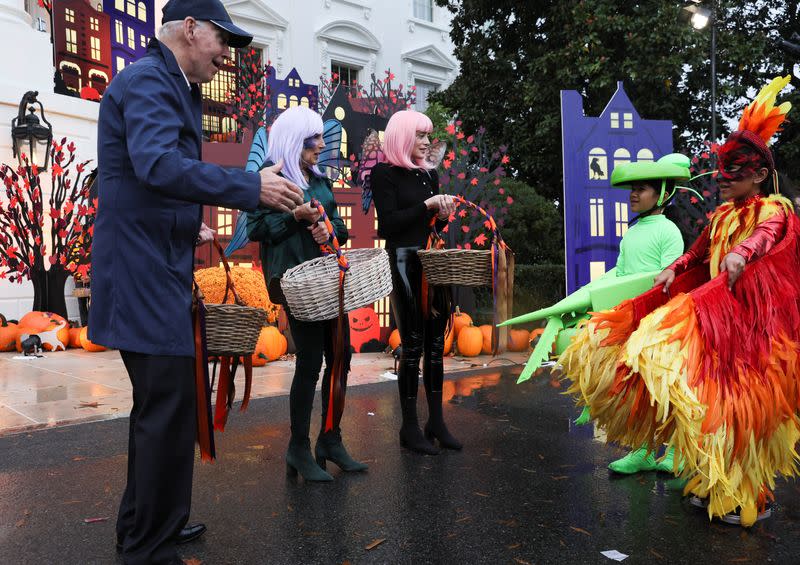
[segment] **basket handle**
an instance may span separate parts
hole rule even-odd
[[[321,250],[324,254],[335,254],[340,271],[345,272],[349,269],[349,262],[346,256],[342,250],[337,238],[332,224],[321,203],[315,199],[311,199],[310,205],[318,210],[320,214],[320,219],[325,225],[328,231],[328,242],[319,245]]]
[[[213,244],[219,253],[226,275],[226,284],[225,293],[221,303],[224,305],[227,301],[229,290],[233,294],[235,305],[244,306],[243,302],[236,291],[231,273],[231,269],[226,257],[223,248],[215,236],[213,239]]]
[[[492,233],[493,242],[495,242],[501,247],[505,249],[507,246],[501,236],[497,225],[492,215],[481,207],[465,198],[461,195],[456,195],[453,197],[456,202],[457,206],[465,206],[470,207],[480,212],[483,216],[487,218],[488,228]],[[441,248],[444,246],[444,240],[440,233],[436,230],[437,215],[434,215],[430,222],[431,231],[426,248],[431,249],[432,247]],[[448,224],[452,221],[449,219]]]

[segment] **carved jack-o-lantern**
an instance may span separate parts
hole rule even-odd
[[[351,345],[356,352],[360,352],[363,345],[372,340],[380,340],[380,324],[379,326],[377,315],[372,307],[365,307],[348,312],[350,327],[350,331]]]

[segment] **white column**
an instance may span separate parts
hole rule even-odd
[[[18,23],[30,27],[32,20],[31,16],[24,10],[24,0],[0,0],[0,21],[14,23]]]

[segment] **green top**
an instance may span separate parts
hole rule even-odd
[[[285,271],[308,260],[321,256],[320,248],[307,228],[310,224],[306,221],[297,222],[291,214],[269,209],[260,209],[254,212],[247,212],[247,233],[250,240],[259,242],[262,267],[267,282],[280,278]],[[348,231],[338,212],[331,186],[327,178],[313,177],[310,182],[308,189],[304,190],[304,201],[309,202],[313,197],[322,205],[331,222],[340,245],[344,245],[348,238]]]
[[[680,231],[676,225],[662,214],[641,217],[624,235],[620,244],[620,251],[616,266],[616,275],[621,276],[662,270],[674,262],[684,252],[684,244]]]

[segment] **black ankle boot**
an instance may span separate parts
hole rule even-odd
[[[438,440],[441,447],[454,450],[461,450],[463,446],[449,431],[443,419],[442,398],[442,391],[437,392],[427,392],[427,397],[429,408],[429,419],[425,426],[425,437],[432,442],[434,437]]]
[[[333,481],[333,477],[320,467],[315,461],[311,453],[309,440],[306,440],[304,444],[290,443],[286,455],[287,476],[294,477],[299,473],[305,481],[323,482],[328,482]]]
[[[399,433],[400,442],[401,446],[409,449],[415,452],[431,455],[439,454],[439,450],[426,439],[419,427],[416,408],[416,397],[409,397],[402,399],[402,405],[403,423]]]
[[[331,432],[327,434],[321,434],[318,439],[315,448],[315,455],[317,465],[324,470],[326,469],[326,461],[330,461],[334,463],[342,470],[346,472],[360,472],[368,470],[368,465],[353,459],[344,447],[340,434]]]

